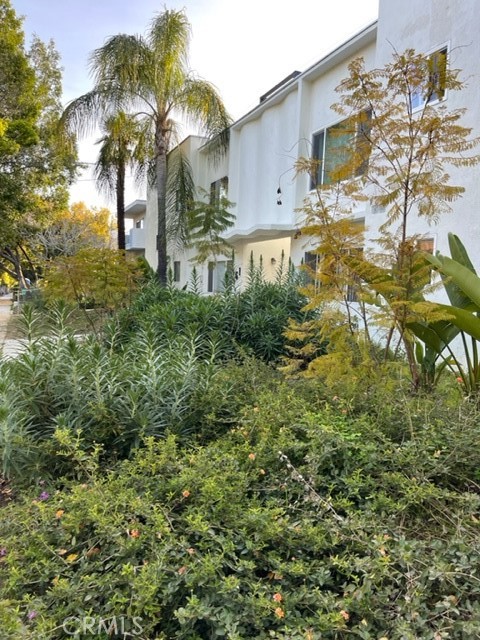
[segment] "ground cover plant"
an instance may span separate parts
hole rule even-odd
[[[480,633],[480,583],[476,574],[480,519],[478,431],[478,410],[468,402],[459,407],[457,418],[442,419],[441,398],[392,404],[404,408],[405,425],[392,434],[383,420],[349,408],[347,398],[331,397],[329,403],[311,382],[284,382],[260,389],[245,402],[229,430],[201,445],[172,436],[147,438],[131,459],[106,468],[99,447],[91,446],[86,456],[81,437],[64,427],[56,430],[57,455],[69,463],[71,477],[37,482],[2,511],[0,576],[1,590],[0,619],[6,637],[65,638],[64,619],[91,616],[128,619],[133,634],[135,621],[141,619],[141,638],[376,638],[402,639],[473,638]]]

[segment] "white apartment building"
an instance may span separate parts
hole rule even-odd
[[[380,0],[378,20],[347,41],[302,73],[295,72],[264,95],[258,105],[231,126],[229,151],[219,165],[213,165],[208,160],[202,137],[189,136],[181,145],[191,162],[195,183],[209,193],[228,189],[228,198],[232,203],[236,221],[225,237],[235,248],[235,269],[240,285],[244,278],[252,253],[257,262],[262,255],[266,277],[274,273],[282,254],[298,266],[311,246],[298,232],[301,221],[297,212],[311,189],[308,175],[295,175],[293,168],[298,157],[311,157],[312,151],[324,139],[329,128],[342,120],[330,107],[339,98],[334,89],[348,75],[347,66],[355,57],[363,56],[367,68],[381,67],[391,60],[392,53],[411,48],[426,55],[447,51],[449,66],[461,69],[461,77],[468,85],[463,91],[447,93],[443,98],[447,108],[467,108],[462,124],[472,127],[474,135],[480,136],[480,1],[474,0]],[[447,234],[451,231],[459,235],[474,258],[479,254],[477,248],[480,238],[480,184],[478,167],[457,169],[450,167],[451,183],[465,187],[464,196],[453,204],[453,212],[443,216],[435,226],[430,226],[422,219],[416,219],[409,229],[429,239],[435,250],[448,254]],[[148,195],[145,219],[145,255],[152,267],[156,268],[156,208],[155,193]],[[227,257],[198,267],[205,293],[220,289]],[[365,224],[367,242],[378,236],[378,228],[384,219],[381,211],[372,210],[368,202],[357,206],[354,216]],[[182,287],[188,282],[193,266],[191,253],[180,253],[171,248],[170,258],[175,281]]]

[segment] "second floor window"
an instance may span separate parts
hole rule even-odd
[[[427,104],[443,100],[445,96],[445,77],[447,66],[447,47],[434,52],[426,57],[425,61],[427,66],[424,81],[421,86],[416,88],[412,93],[411,102],[412,110],[420,108]]]
[[[311,189],[321,185],[327,185],[351,177],[363,175],[366,170],[368,162],[368,144],[366,135],[369,131],[370,113],[364,113],[358,118],[344,120],[314,134],[312,144],[312,158],[315,162],[315,171],[311,178]]]
[[[228,177],[226,176],[211,183],[210,190],[210,205],[218,205],[221,198],[228,198]]]

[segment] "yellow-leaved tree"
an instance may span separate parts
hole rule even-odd
[[[71,205],[69,209],[59,212],[48,226],[37,234],[36,239],[45,260],[49,261],[59,256],[72,256],[82,249],[91,248],[111,247],[113,227],[111,212],[106,208],[88,207],[84,202],[78,202]]]
[[[369,339],[368,321],[387,330],[382,342],[384,358],[400,349],[406,357],[414,389],[421,383],[420,368],[415,356],[415,338],[408,325],[425,315],[424,295],[430,290],[430,266],[424,255],[423,237],[411,232],[412,220],[422,218],[430,225],[452,208],[452,203],[465,191],[462,186],[452,184],[449,173],[450,167],[471,167],[480,160],[474,152],[478,140],[472,137],[470,128],[461,124],[464,109],[449,109],[444,99],[448,92],[462,90],[458,70],[450,69],[445,50],[425,57],[409,49],[402,54],[394,53],[392,61],[382,68],[367,70],[362,57],[349,64],[349,74],[337,88],[340,98],[332,108],[343,120],[325,131],[321,152],[314,148],[313,158],[300,160],[296,169],[309,173],[314,193],[305,203],[303,233],[318,240],[315,274],[316,288],[310,288],[310,305],[340,312],[342,303],[347,309],[345,322],[352,333],[358,325],[352,321],[352,309],[363,319],[364,335]],[[366,201],[383,215],[378,236],[368,249],[362,245],[359,220],[354,218],[360,200]],[[335,348],[334,336],[330,350]]]

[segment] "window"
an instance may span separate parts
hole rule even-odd
[[[181,262],[179,261],[174,261],[173,264],[173,281],[176,282],[180,282],[180,275],[181,271],[180,266],[181,268]]]
[[[411,99],[411,104],[412,110],[420,108],[429,103],[443,100],[445,96],[445,75],[447,67],[447,48],[443,48],[432,53],[426,58],[426,62],[428,69],[428,73],[426,73],[425,86],[419,86],[413,93]]]
[[[327,293],[329,289],[341,295],[346,302],[357,302],[360,283],[360,278],[347,266],[342,258],[348,256],[362,260],[363,254],[363,233],[365,226],[364,218],[351,219],[352,228],[344,237],[347,243],[336,249],[336,253],[330,253],[324,248],[321,254],[322,248],[305,252],[303,264],[306,268],[306,284],[314,284],[317,291],[324,289]],[[352,264],[352,269],[356,268]]]
[[[228,261],[208,262],[207,292],[211,293],[222,292],[225,288],[225,283],[227,272],[229,269],[233,275],[233,261],[229,260]]]
[[[135,228],[140,229],[142,229],[144,224],[144,220],[142,218],[141,220],[137,220],[135,223]]]
[[[346,119],[313,135],[312,148],[312,158],[317,163],[315,175],[311,177],[311,189],[321,185],[326,185],[352,176],[351,167],[346,171],[342,169],[353,162],[356,166],[353,171],[354,176],[359,176],[364,174],[367,168],[369,152],[367,138],[371,114],[367,112],[355,119]]]
[[[434,239],[432,238],[425,238],[423,239],[419,239],[417,243],[417,246],[418,250],[422,251],[427,252],[433,255],[434,251]]]
[[[305,276],[305,283],[310,284],[314,283],[316,279],[316,275],[319,270],[319,265],[321,261],[321,257],[318,253],[311,251],[306,251],[304,254],[303,264],[306,268],[304,272]]]
[[[210,190],[210,205],[218,205],[221,198],[228,198],[228,177],[226,176],[222,178],[211,183]]]

